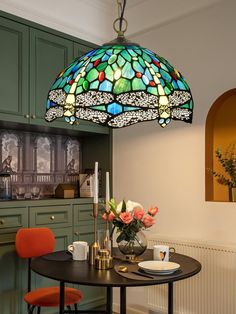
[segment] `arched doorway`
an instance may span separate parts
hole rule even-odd
[[[209,170],[210,168],[219,173],[225,174],[224,170],[220,164],[216,157],[216,151],[219,147],[224,152],[229,145],[229,144],[236,141],[236,88],[226,92],[217,99],[213,104],[207,115],[205,133],[205,166],[206,170],[205,179],[206,201],[229,201],[229,195],[228,186],[223,185],[218,183]]]

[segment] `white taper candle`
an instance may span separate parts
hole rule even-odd
[[[95,162],[94,178],[94,203],[97,204],[98,202],[98,162]]]
[[[109,176],[109,172],[106,172],[106,204],[109,202],[110,198],[110,191]]]

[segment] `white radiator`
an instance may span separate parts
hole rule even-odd
[[[199,242],[199,243],[187,241],[172,240],[166,238],[154,237],[149,240],[149,248],[152,248],[154,244],[163,244],[175,247],[176,252],[190,256],[198,260],[202,265],[202,269],[200,273],[190,278],[180,281],[174,283],[174,314],[236,314],[236,247],[227,247]],[[167,284],[148,288],[148,307],[153,310],[149,313],[167,313]]]

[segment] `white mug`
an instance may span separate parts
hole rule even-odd
[[[169,258],[175,253],[175,249],[166,245],[154,245],[153,248],[153,259],[159,261],[169,261]]]
[[[72,244],[68,246],[68,250],[71,254],[72,252],[73,260],[78,260],[80,261],[87,260],[88,253],[89,247],[88,248],[88,243],[84,241],[76,241]]]

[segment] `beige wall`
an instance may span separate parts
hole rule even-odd
[[[146,207],[157,204],[160,210],[155,227],[151,228],[148,235],[155,234],[165,235],[176,238],[187,238],[226,244],[236,243],[236,204],[221,202],[205,202],[205,121],[209,108],[219,96],[236,85],[236,43],[235,36],[236,22],[235,18],[236,6],[236,0],[225,0],[215,5],[200,11],[133,38],[137,42],[160,54],[173,64],[186,78],[192,90],[195,103],[193,124],[189,125],[178,121],[172,121],[171,125],[163,129],[155,121],[142,123],[126,128],[114,131],[114,193],[117,198],[133,199],[141,203]],[[147,313],[147,298],[146,289],[142,288],[129,289],[128,298],[129,307],[134,309],[131,313]],[[118,292],[116,289],[115,294],[115,306],[119,303]],[[148,19],[148,13],[143,16]]]
[[[236,2],[226,0],[213,6],[161,27],[133,39],[163,56],[173,64],[186,78],[192,90],[195,103],[193,124],[190,125],[176,121],[164,129],[160,128],[156,122],[148,122],[114,131],[114,193],[117,198],[130,198],[140,202],[146,207],[157,204],[161,210],[156,225],[150,232],[163,234],[168,236],[208,240],[226,243],[236,243],[236,230],[234,221],[236,221],[236,204],[224,203],[205,202],[204,137],[206,115],[212,103],[225,91],[234,87],[236,83],[236,64],[235,60],[236,46],[235,36],[236,22],[235,18]]]

